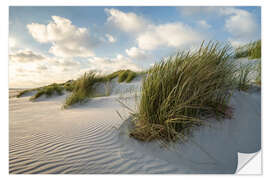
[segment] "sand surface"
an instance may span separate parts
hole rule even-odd
[[[133,93],[128,93],[139,88],[141,81],[138,79],[128,84],[124,83],[119,84],[114,82],[112,86],[112,92],[111,96],[94,98],[85,104],[75,106],[66,110],[61,108],[67,94],[48,98],[43,97],[36,102],[29,101],[30,94],[21,98],[11,97],[9,101],[9,173],[70,173],[74,174],[127,173],[221,173],[235,173],[237,165],[237,152],[248,153],[253,153],[261,150],[261,94],[259,89],[253,89],[248,92],[235,92],[230,103],[234,110],[234,118],[224,120],[220,122],[209,120],[210,126],[198,127],[186,143],[177,143],[166,148],[162,146],[157,142],[142,143],[128,137],[128,121],[123,121],[129,116],[117,100],[119,97],[129,105],[134,106]],[[122,119],[118,116],[117,111],[125,118]]]

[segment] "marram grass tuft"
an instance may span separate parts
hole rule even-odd
[[[132,114],[134,124],[134,128],[130,131],[130,136],[143,141],[149,141],[155,139],[162,139],[168,141],[175,141],[181,135],[189,133],[192,127],[198,126],[204,124],[207,117],[224,118],[232,118],[232,109],[227,105],[231,95],[231,92],[236,86],[237,77],[235,76],[236,68],[230,58],[230,46],[221,47],[218,43],[210,43],[206,45],[202,44],[199,50],[192,52],[180,53],[153,66],[148,72],[143,80],[142,85],[140,101],[138,105],[138,111]]]

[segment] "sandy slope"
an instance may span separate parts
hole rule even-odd
[[[128,121],[124,121],[117,115],[116,111],[118,111],[125,117],[127,117],[127,113],[116,100],[119,96],[129,105],[134,105],[134,100],[129,92],[140,87],[140,78],[130,84],[113,82],[111,96],[95,98],[83,105],[77,105],[70,109],[66,110],[61,109],[64,100],[66,95],[50,98],[48,99],[44,98],[36,102],[29,102],[29,96],[18,98],[10,98],[9,113],[10,117],[9,130],[9,149],[10,173],[85,173],[89,174],[94,173],[234,173],[237,166],[237,152],[242,152],[249,153],[258,151],[261,147],[261,108],[260,91],[254,90],[247,93],[243,92],[236,92],[231,101],[231,105],[235,108],[234,119],[219,122],[208,120],[212,127],[201,127],[195,130],[192,137],[188,142],[175,144],[168,149],[164,148],[156,142],[148,143],[142,143],[128,137]]]

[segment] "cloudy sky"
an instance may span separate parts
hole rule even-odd
[[[180,50],[193,49],[199,46],[203,40],[216,40],[230,43],[234,47],[251,41],[260,39],[261,33],[261,11],[260,7],[10,7],[9,12],[9,87],[35,87],[49,84],[55,82],[62,82],[76,78],[85,72],[90,70],[94,70],[100,73],[109,73],[121,69],[141,70],[149,67],[156,62],[160,61],[164,57],[171,55]]]

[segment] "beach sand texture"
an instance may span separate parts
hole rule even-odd
[[[67,94],[48,98],[42,98],[34,103],[29,100],[31,93],[21,98],[10,97],[9,102],[9,172],[13,174],[22,173],[28,174],[35,173],[43,173],[96,174],[101,174],[105,173],[122,174],[137,173],[141,174],[148,173],[235,173],[237,165],[237,152],[248,153],[254,153],[261,149],[261,91],[254,89],[247,92],[235,92],[230,103],[234,110],[234,118],[223,120],[219,122],[209,120],[210,125],[197,128],[186,143],[177,143],[166,148],[162,146],[157,142],[143,143],[128,137],[128,122],[120,118],[116,111],[119,111],[126,119],[128,116],[127,112],[116,100],[120,97],[125,97],[127,103],[134,106],[134,99],[132,93],[126,93],[140,87],[141,81],[138,79],[129,83],[120,83],[113,81],[112,92],[110,96],[94,98],[82,105],[76,105],[69,109],[61,109]]]

